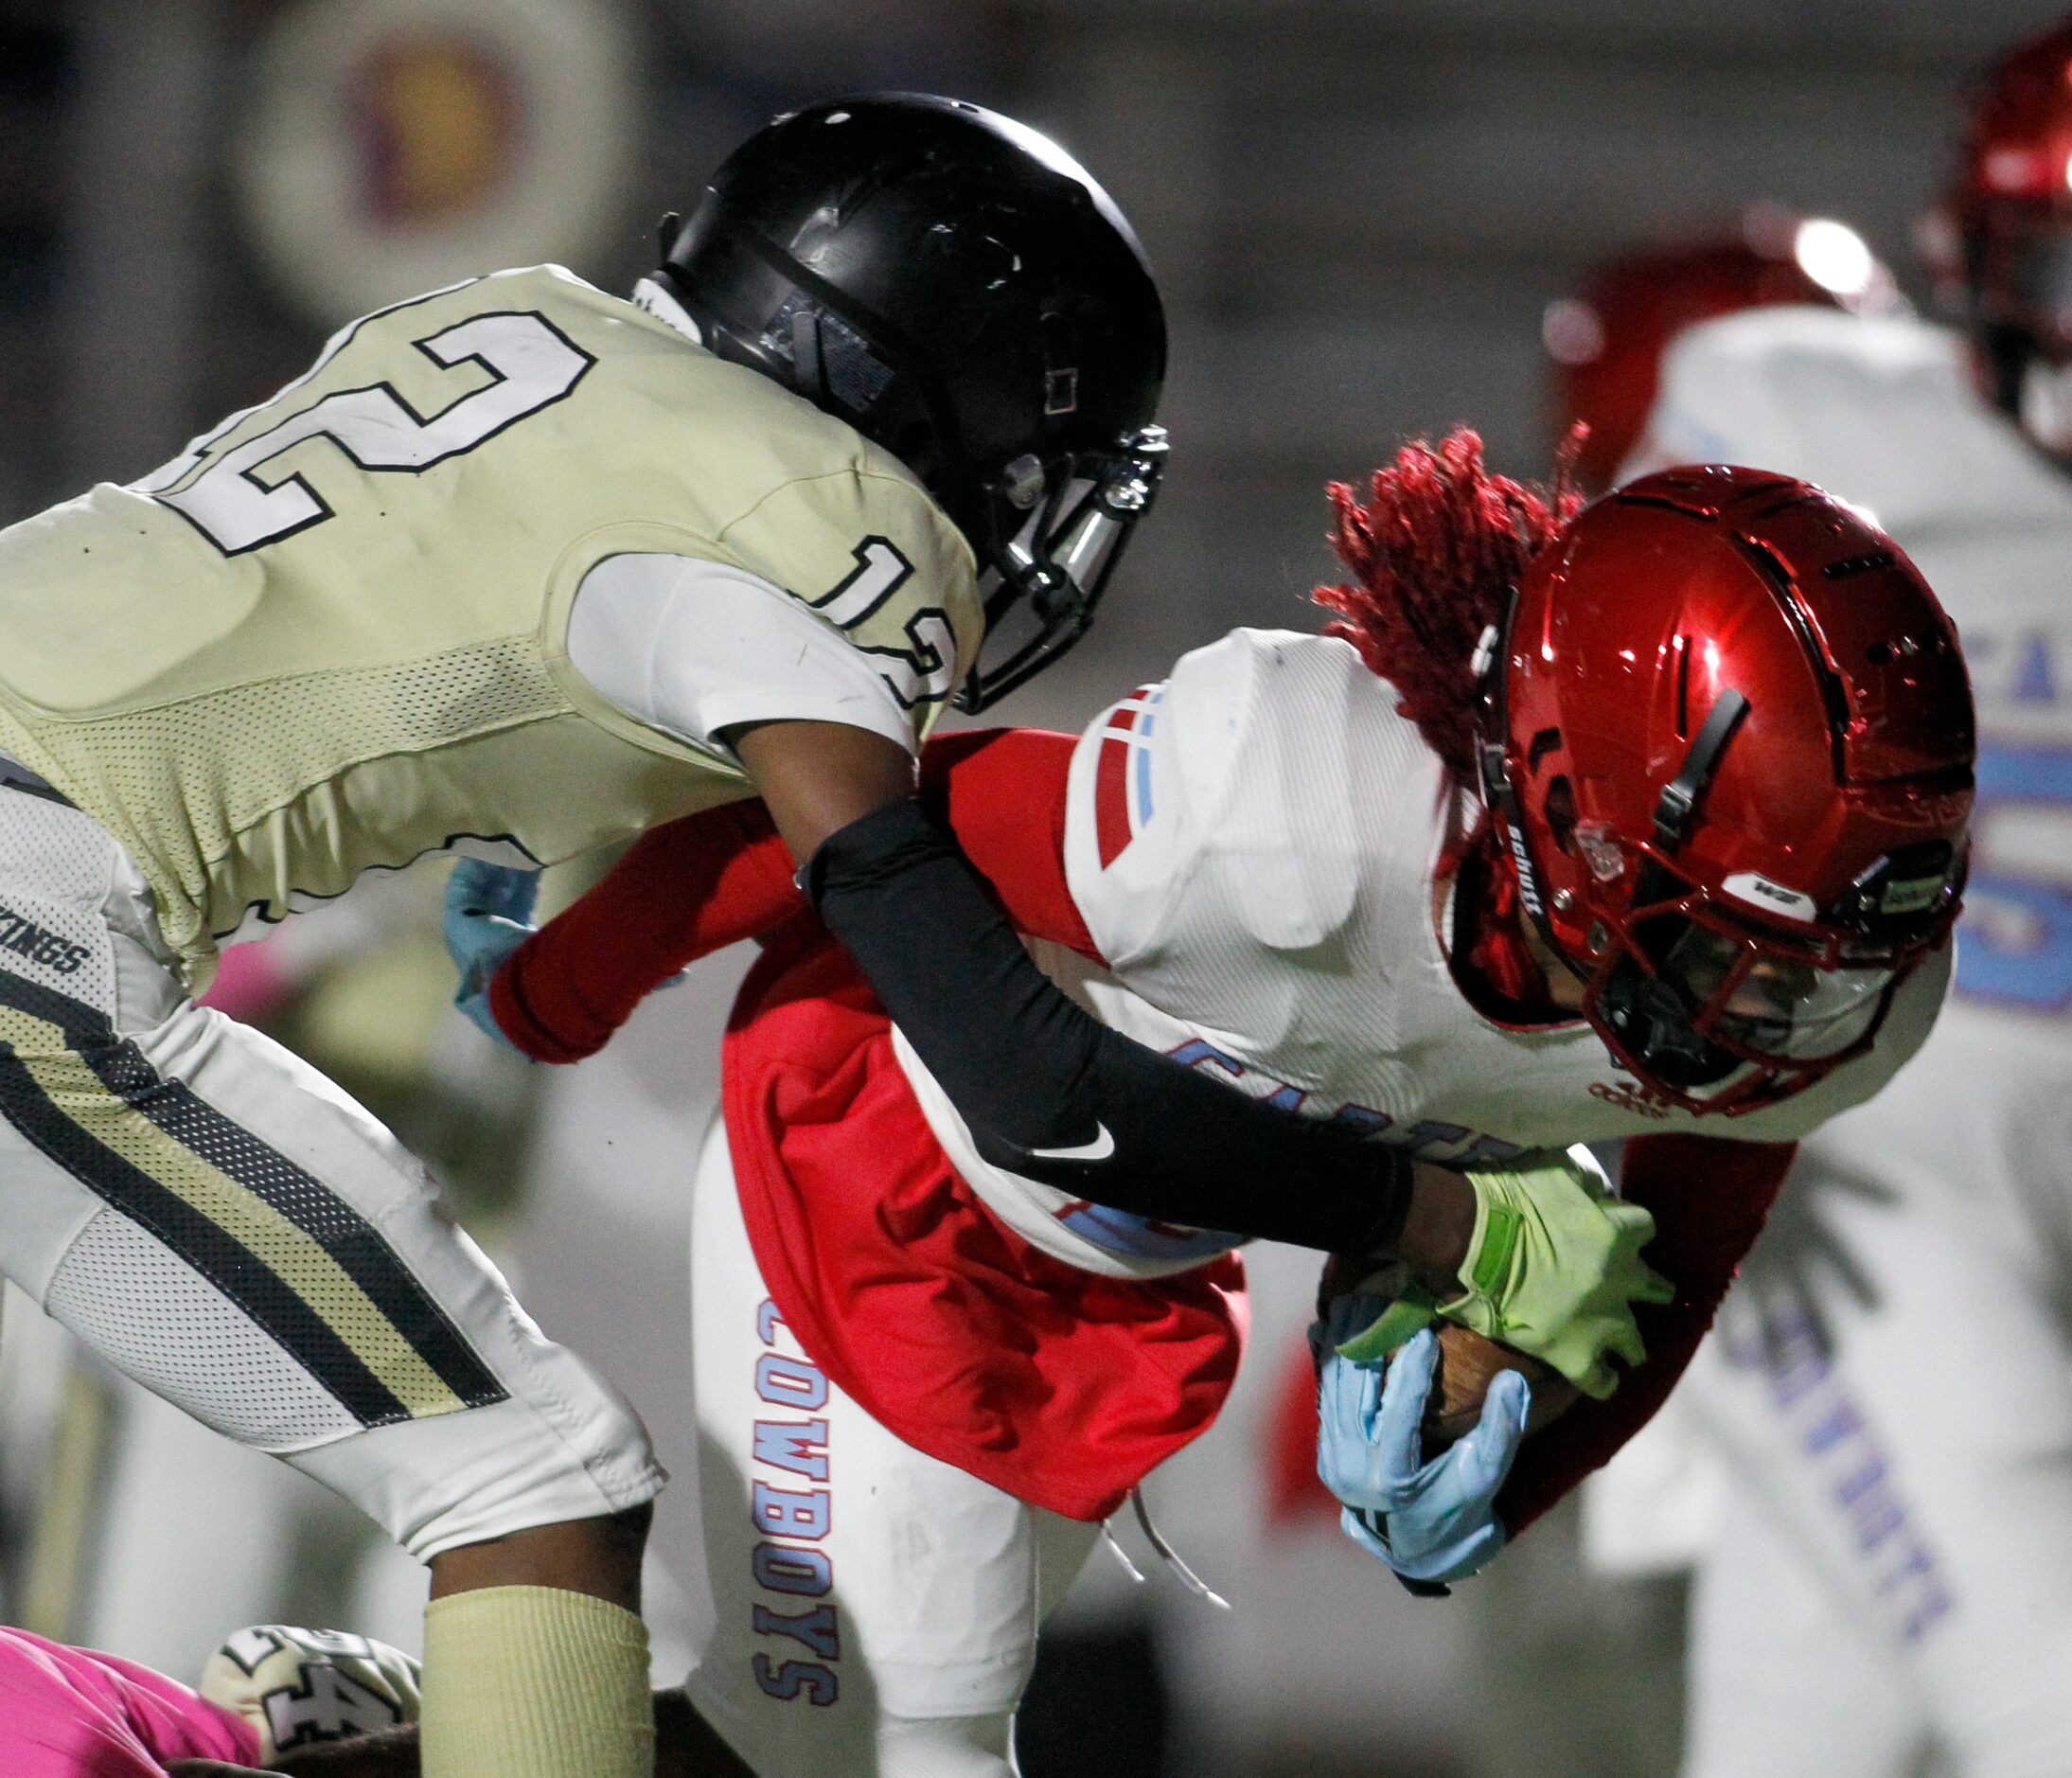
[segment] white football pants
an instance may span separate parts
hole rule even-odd
[[[446,1218],[426,1172],[379,1123],[322,1076],[261,1034],[186,999],[135,864],[102,827],[68,805],[0,787],[0,1270],[115,1367],[231,1439],[282,1458],[344,1495],[418,1557],[539,1524],[612,1514],[653,1498],[663,1479],[631,1410],[581,1360],[541,1336],[481,1251]]]
[[[743,1223],[723,1127],[717,1120],[703,1146],[694,1187],[692,1246],[693,1349],[704,1538],[717,1627],[687,1684],[694,1704],[762,1778],[1007,1778],[1013,1714],[1033,1669],[1038,1627],[1082,1568],[1100,1529],[1032,1505],[907,1445],[842,1394],[810,1362],[767,1296]]]

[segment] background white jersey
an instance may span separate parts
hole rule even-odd
[[[2072,1085],[2072,478],[2050,464],[1975,392],[1959,338],[1914,317],[1863,318],[1826,309],[1757,310],[1691,329],[1667,354],[1657,406],[1630,473],[1693,459],[1742,461],[1814,482],[1870,511],[1914,560],[1955,620],[1973,679],[1981,739],[1974,847],[1951,1009],[1914,1076],[1934,1093],[1891,1096],[1838,1135],[1900,1165],[1919,1165],[1924,1145],[1941,1165],[1957,1080],[1973,1124],[1990,1102],[2015,1113],[2051,1080]],[[1968,1174],[2000,1143],[1975,1140],[1950,1160]],[[2055,1152],[2027,1156],[2054,1184],[2063,1162]]]
[[[1960,339],[1914,318],[1863,319],[1826,310],[1769,309],[1693,328],[1667,354],[1659,401],[1631,474],[1694,457],[1745,462],[1807,479],[1871,511],[1915,560],[1957,622],[1977,696],[1981,746],[1974,852],[1951,1006],[1893,1090],[1809,1140],[1778,1211],[1676,1399],[1727,1462],[1725,1516],[1700,1538],[1685,1778],[1816,1769],[1826,1778],[1891,1778],[1933,1751],[1966,1773],[2072,1770],[2072,1331],[2063,1307],[2072,1236],[2072,481],[1975,393]],[[1654,1427],[1592,1485],[1592,1546],[1614,1556],[1660,1515],[1658,1495],[1638,1483]]]
[[[1441,763],[1396,707],[1396,694],[1342,641],[1290,632],[1241,630],[1179,660],[1167,682],[1133,692],[1094,721],[1074,751],[1064,850],[1071,891],[1110,969],[1104,972],[1058,946],[1034,948],[1046,971],[1106,1022],[1140,1041],[1295,1111],[1340,1121],[1434,1161],[1498,1163],[1525,1151],[1672,1130],[1752,1141],[1792,1140],[1874,1093],[1921,1042],[1944,992],[1949,952],[1933,955],[1902,988],[1875,1049],[1790,1100],[1744,1115],[1702,1117],[1654,1097],[1621,1071],[1583,1020],[1532,1028],[1505,1027],[1475,1010],[1452,980],[1443,948],[1450,920],[1436,872],[1457,809]],[[924,1107],[964,1176],[1012,1223],[1041,1240],[1025,1209],[1031,1199],[1055,1214],[1066,1195],[1005,1176],[980,1160],[944,1096],[902,1048]],[[1094,1240],[1114,1215],[1076,1205],[1068,1212]],[[1160,1270],[1200,1258],[1178,1230]]]

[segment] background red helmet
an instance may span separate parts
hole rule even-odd
[[[1708,466],[1650,475],[1587,507],[1526,568],[1486,683],[1481,752],[1484,791],[1529,914],[1585,986],[1585,1013],[1619,1061],[1650,1088],[1694,1110],[1746,1111],[1789,1096],[1869,1047],[1899,984],[1947,933],[1957,911],[1973,789],[1974,709],[1954,628],[1917,571],[1890,540],[1857,513],[1811,486],[1752,470]]]
[[[1578,484],[1590,492],[1605,489],[1637,446],[1656,395],[1661,357],[1677,333],[1697,323],[1753,308],[1804,303],[1882,312],[1905,306],[1889,273],[1854,231],[1833,220],[1803,217],[1772,205],[1755,205],[1744,214],[1739,231],[1683,245],[1620,255],[1590,269],[1574,293],[1548,305],[1541,338],[1554,367],[1551,396],[1557,438],[1580,419],[1590,430],[1574,465]]]
[[[1944,297],[1964,316],[1977,347],[1986,392],[2047,450],[2072,455],[2072,386],[2062,385],[2053,371],[2072,362],[2072,20],[2066,20],[2011,50],[1988,71],[1974,105],[1952,185],[1922,230],[1922,245]]]

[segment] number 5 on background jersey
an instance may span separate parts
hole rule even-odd
[[[2046,743],[1981,745],[1977,761],[1977,801],[1974,817],[1974,862],[1958,939],[1957,989],[1965,996],[2041,1012],[2062,1012],[2072,1005],[2072,746]]]

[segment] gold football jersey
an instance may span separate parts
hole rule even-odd
[[[296,898],[335,896],[369,866],[394,866],[465,840],[509,841],[546,863],[749,791],[735,763],[628,718],[593,693],[566,659],[568,615],[582,577],[616,552],[674,553],[735,565],[788,591],[866,650],[898,658],[918,738],[931,726],[976,651],[983,624],[968,545],[911,473],[852,429],[755,372],[723,362],[642,311],[550,266],[500,273],[394,306],[343,329],[306,377],[196,441],[180,459],[132,487],[104,486],[0,534],[0,746],[104,824],[133,854],[154,888],[162,927],[198,992],[213,970],[214,945],[254,912],[278,918]]]

